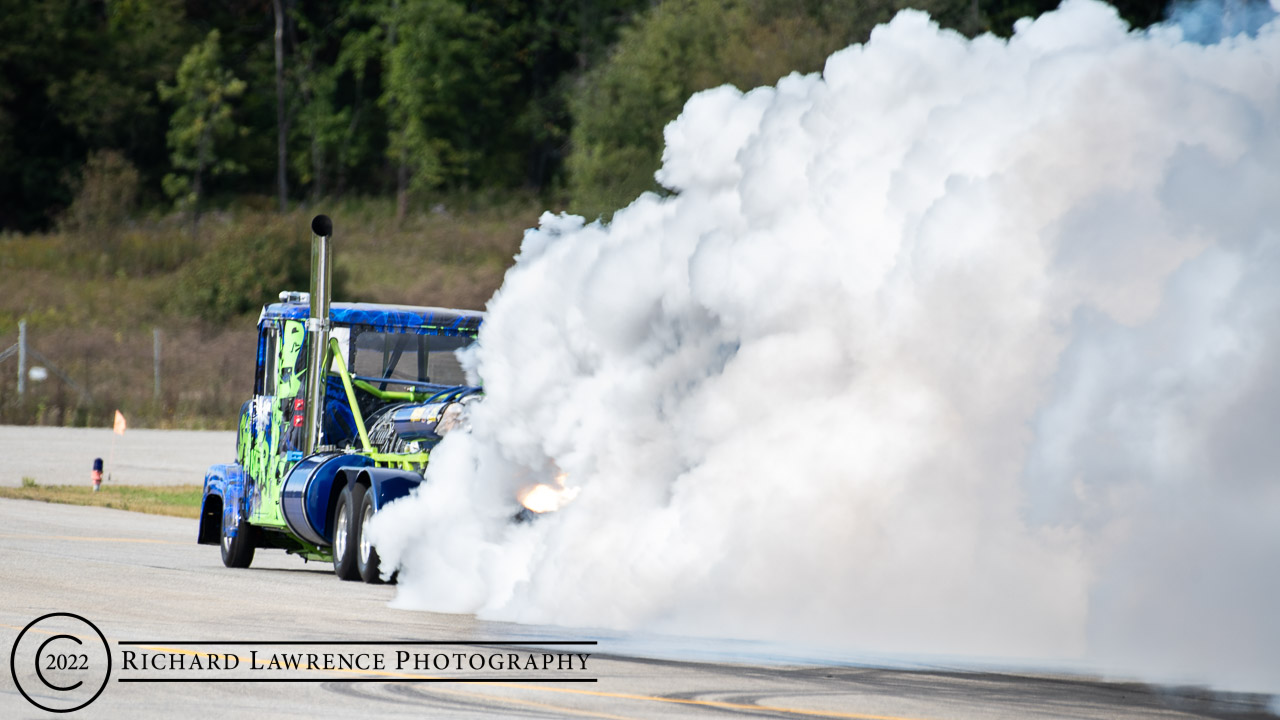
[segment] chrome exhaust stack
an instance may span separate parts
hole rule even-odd
[[[305,415],[306,429],[304,455],[312,455],[322,443],[321,425],[327,374],[324,364],[331,329],[330,305],[332,269],[330,241],[333,229],[332,222],[326,215],[316,215],[311,224],[313,234],[309,316],[307,323],[308,362],[306,380],[306,400]]]

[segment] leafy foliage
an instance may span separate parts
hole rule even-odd
[[[510,40],[495,16],[483,11],[469,12],[465,4],[456,0],[428,0],[399,6],[392,13],[393,40],[387,54],[386,82],[380,103],[386,108],[392,129],[388,153],[393,159],[402,159],[411,168],[412,185],[419,189],[437,186],[450,179],[467,177],[483,156],[481,149],[485,134],[493,129],[492,119],[507,87],[519,78],[511,63]]]
[[[866,39],[871,28],[905,6],[927,10],[942,24],[968,34],[990,31],[1007,36],[1018,17],[1051,9],[1058,0],[603,0],[567,3],[549,0],[284,0],[283,46],[287,183],[295,198],[313,201],[348,193],[386,196],[406,179],[420,193],[527,188],[554,202],[567,185],[576,210],[605,213],[653,186],[663,126],[695,90],[729,82],[746,90],[794,70],[817,72],[829,51]],[[156,205],[163,188],[182,203],[201,197],[272,194],[278,184],[273,3],[260,0],[197,4],[180,0],[0,0],[0,198],[0,229],[45,229],[72,204],[85,159],[98,150],[117,150],[137,169],[140,205]],[[1117,0],[1117,9],[1133,24],[1144,26],[1161,18],[1165,0]],[[193,89],[204,81],[220,86],[217,92]],[[235,185],[215,178],[235,173]]]
[[[862,0],[838,0],[822,3],[799,0],[668,0],[654,7],[623,33],[611,58],[588,76],[581,91],[573,98],[572,153],[568,160],[573,209],[593,217],[625,205],[643,191],[658,191],[653,175],[660,165],[663,127],[675,118],[691,93],[728,83],[744,90],[768,84],[793,71],[805,73],[819,71],[829,54],[852,43],[864,41],[876,24],[890,19],[897,8],[893,3]],[[926,7],[939,17],[954,16],[961,24],[970,5],[952,0],[925,0]]]
[[[158,88],[162,100],[177,102],[177,107],[170,119],[170,127],[167,137],[173,167],[190,174],[169,174],[164,177],[164,191],[182,205],[197,207],[201,197],[205,172],[212,176],[242,171],[243,167],[230,158],[217,156],[218,143],[237,134],[239,128],[233,120],[230,102],[244,93],[247,84],[221,65],[220,33],[212,29],[203,42],[196,44],[183,59],[174,85],[160,84]]]
[[[309,287],[310,240],[301,230],[278,221],[260,226],[240,226],[219,234],[207,252],[196,262],[188,263],[178,276],[179,307],[189,314],[215,322],[224,322],[274,300],[282,289],[305,289]],[[335,275],[335,295],[341,296],[343,291],[338,285],[341,279]]]
[[[92,149],[119,148],[146,173],[161,170],[166,160],[163,146],[155,143],[166,118],[160,113],[154,91],[157,80],[172,76],[186,30],[180,23],[182,0],[123,0],[106,4],[67,0],[0,0],[0,198],[0,227],[30,229],[43,226],[71,201],[72,191],[64,184]]]
[[[49,84],[47,94],[61,121],[74,129],[77,135],[93,145],[118,147],[137,146],[141,139],[132,136],[131,128],[142,113],[150,124],[159,116],[155,93],[156,84],[173,73],[179,54],[177,50],[182,41],[181,5],[173,0],[128,0],[109,3],[105,9],[105,45],[111,52],[101,52],[100,62],[76,68],[71,74],[55,78]]]
[[[74,200],[59,219],[59,229],[70,233],[85,233],[112,234],[116,232],[136,205],[139,188],[139,172],[118,150],[100,150],[90,154],[78,176],[71,179],[69,183],[74,190]]]

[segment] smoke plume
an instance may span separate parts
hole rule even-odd
[[[516,621],[771,640],[871,652],[1080,661],[1117,672],[1280,692],[1280,124],[1280,22],[1214,40],[1187,35],[1176,23],[1132,32],[1111,7],[1091,0],[1067,0],[1059,10],[1018,24],[1013,38],[965,38],[910,10],[829,59],[821,75],[794,75],[746,93],[727,86],[696,94],[668,128],[660,180],[672,196],[643,195],[607,224],[548,213],[526,237],[467,362],[487,388],[468,435],[453,434],[438,448],[421,492],[379,514],[373,531],[385,563],[402,568],[396,604]],[[517,490],[563,473],[579,495],[560,512],[513,525]]]

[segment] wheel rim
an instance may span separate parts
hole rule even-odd
[[[345,555],[347,543],[348,521],[348,514],[347,509],[344,505],[339,508],[338,516],[335,526],[334,547],[335,557],[340,558]]]
[[[368,536],[368,529],[370,521],[373,515],[373,509],[371,505],[367,505],[364,509],[361,520],[359,549],[360,557],[360,561],[362,565],[367,565],[371,554],[372,546]]]
[[[221,542],[223,550],[229,552],[231,544],[231,538],[229,532],[229,524],[225,519],[222,528],[222,533]]]

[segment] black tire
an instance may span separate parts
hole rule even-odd
[[[220,535],[220,543],[222,560],[225,566],[231,568],[245,568],[249,567],[254,556],[255,546],[251,528],[242,514],[235,528],[235,536],[228,535],[232,526],[229,520],[230,514],[224,511]]]
[[[342,580],[355,580],[360,578],[359,570],[356,565],[357,548],[359,540],[358,535],[358,523],[354,522],[356,507],[353,501],[352,485],[347,485],[341,492],[334,511],[333,524],[333,544],[332,549],[335,574]]]
[[[355,516],[356,538],[356,561],[360,577],[367,583],[378,584],[383,582],[380,576],[380,559],[376,550],[367,540],[366,534],[369,523],[375,513],[372,493],[364,485],[357,485],[353,495],[354,504],[359,510]]]

